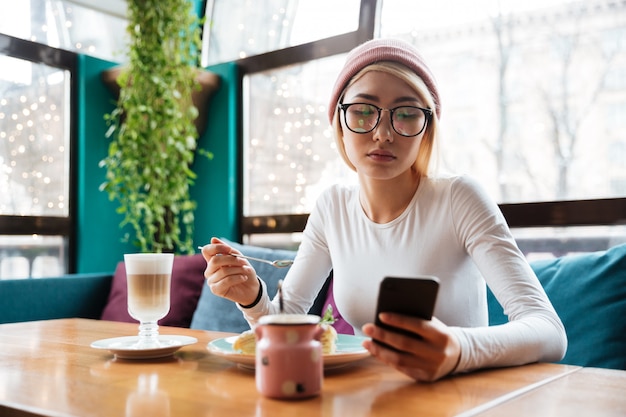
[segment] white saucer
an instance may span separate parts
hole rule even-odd
[[[96,341],[91,344],[91,348],[110,350],[117,358],[124,359],[148,359],[159,358],[171,355],[179,349],[184,346],[196,343],[197,339],[193,337],[170,335],[158,335],[158,341],[162,346],[155,348],[140,349],[134,346],[139,340],[138,336],[129,336],[104,339]]]

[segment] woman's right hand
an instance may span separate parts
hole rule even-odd
[[[260,289],[260,283],[257,278],[256,272],[246,259],[227,255],[231,253],[241,254],[241,253],[213,236],[210,243],[202,247],[202,254],[207,262],[207,267],[204,274],[207,284],[215,295],[225,298],[245,306],[253,303],[256,299]]]

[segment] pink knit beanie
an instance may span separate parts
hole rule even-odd
[[[365,67],[371,64],[382,61],[393,61],[404,65],[415,72],[424,82],[433,97],[436,106],[435,110],[438,118],[440,117],[441,109],[440,100],[435,79],[431,72],[418,52],[412,45],[404,41],[397,39],[373,39],[362,44],[351,51],[347,56],[345,64],[338,76],[332,91],[328,109],[328,116],[331,123],[335,111],[337,107],[339,98],[344,89],[352,77]]]

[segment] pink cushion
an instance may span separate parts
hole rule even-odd
[[[174,259],[171,288],[171,305],[169,313],[158,323],[164,326],[189,327],[205,281],[204,276],[204,271],[206,267],[206,262],[200,253],[193,255],[177,255]],[[125,266],[123,262],[119,262],[114,275],[110,294],[106,305],[102,313],[101,319],[106,320],[138,323],[129,314],[127,310],[127,291]]]

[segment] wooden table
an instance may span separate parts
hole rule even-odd
[[[586,415],[624,415],[626,411],[626,372],[611,371],[552,364],[536,364],[519,367],[484,371],[452,377],[432,384],[417,383],[370,358],[325,374],[322,396],[296,401],[281,401],[264,398],[257,393],[253,373],[208,352],[206,346],[210,340],[228,335],[224,333],[161,327],[161,333],[194,336],[199,342],[183,348],[170,358],[140,361],[117,360],[109,352],[91,348],[89,344],[99,339],[136,334],[137,326],[132,324],[80,319],[62,319],[0,325],[0,416],[152,416],[257,416],[279,417],[284,416],[427,416],[516,415]]]

